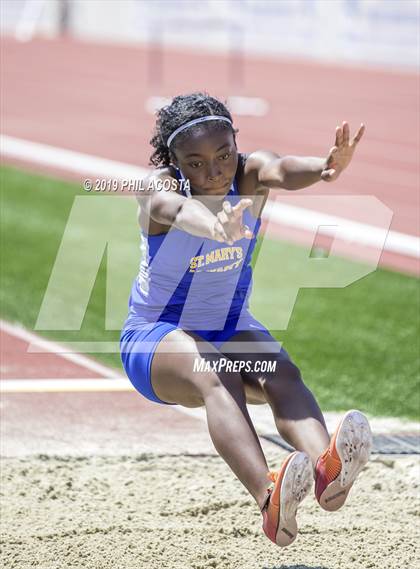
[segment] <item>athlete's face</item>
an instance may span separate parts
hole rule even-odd
[[[194,130],[186,140],[175,147],[174,152],[176,160],[175,162],[196,193],[202,195],[218,195],[223,196],[227,194],[236,173],[238,161],[238,155],[233,133],[224,129],[210,132],[206,129],[199,128]]]

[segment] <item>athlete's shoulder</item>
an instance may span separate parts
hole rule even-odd
[[[274,160],[280,158],[279,154],[266,150],[260,149],[252,152],[246,155],[246,159],[244,165],[244,173],[257,173],[264,167],[269,163]]]
[[[247,154],[239,153],[237,177],[240,194],[251,195],[268,192],[268,188],[261,184],[260,179],[260,173],[263,168],[273,160],[280,157],[276,153],[265,150],[257,150]]]

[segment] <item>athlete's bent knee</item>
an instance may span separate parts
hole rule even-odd
[[[245,398],[245,390],[242,378],[239,373],[210,373],[205,376],[207,377],[200,378],[201,392],[204,399],[210,396],[222,397],[229,394],[235,398]]]
[[[299,368],[291,361],[277,362],[275,371],[269,374],[264,374],[264,376],[260,378],[260,384],[263,389],[268,392],[272,390],[276,390],[286,388],[290,383],[303,382]]]

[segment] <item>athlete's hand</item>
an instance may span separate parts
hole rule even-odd
[[[352,159],[356,146],[361,139],[365,130],[365,126],[362,124],[354,137],[350,142],[350,130],[347,122],[343,122],[342,127],[337,126],[335,144],[331,149],[327,158],[325,167],[321,174],[323,180],[328,182],[336,180],[342,171],[348,166]]]
[[[233,207],[229,201],[224,201],[222,205],[222,210],[217,213],[213,231],[213,238],[220,242],[225,242],[231,246],[236,241],[243,238],[251,239],[253,235],[248,226],[244,225],[242,222],[242,215],[244,210],[252,205],[252,199],[242,199]]]

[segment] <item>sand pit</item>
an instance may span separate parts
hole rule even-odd
[[[286,549],[280,549],[266,539],[260,528],[261,517],[253,501],[218,456],[158,455],[145,454],[134,457],[36,457],[3,459],[2,478],[2,566],[8,569],[25,569],[35,567],[46,569],[336,569],[414,569],[420,566],[420,555],[416,545],[420,536],[420,504],[419,493],[420,463],[418,457],[386,458],[374,457],[359,478],[344,509],[335,513],[324,512],[318,507],[312,494],[302,504],[299,517],[300,534],[294,544]],[[268,455],[271,468],[277,465],[286,455],[274,448]]]

